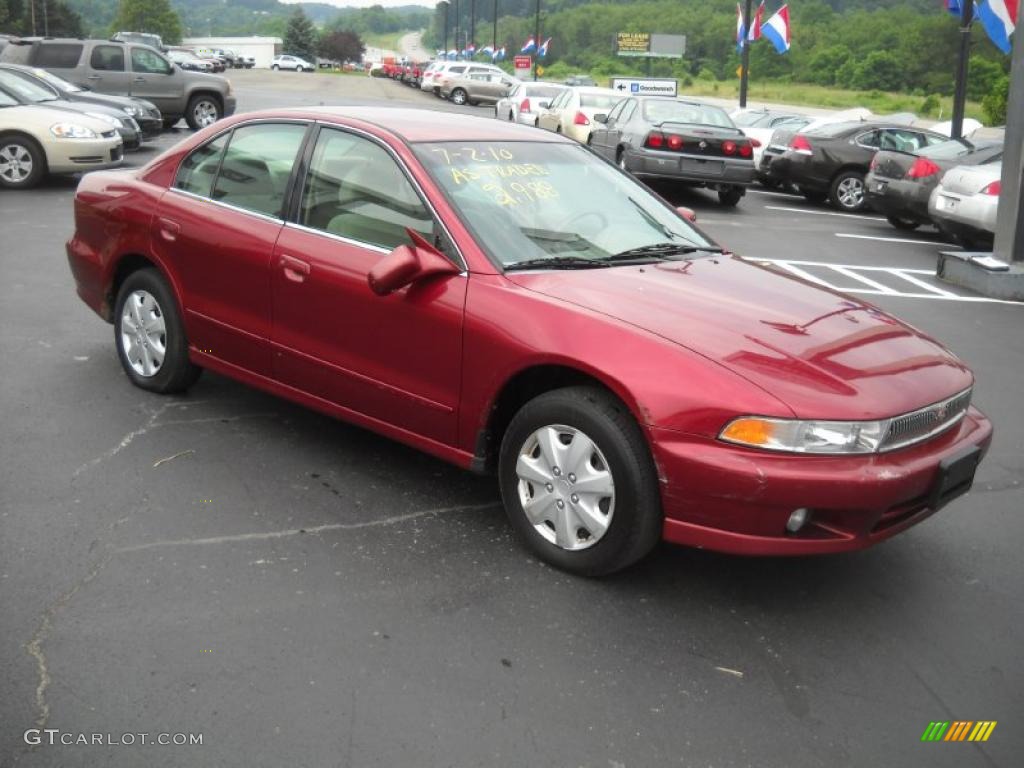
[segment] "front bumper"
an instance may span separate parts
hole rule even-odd
[[[163,121],[161,116],[145,115],[147,116],[137,117],[135,119],[139,126],[142,136],[142,141],[150,140],[157,137],[161,134],[163,127]]]
[[[66,139],[47,142],[45,148],[47,163],[50,172],[60,174],[118,167],[123,163],[123,143],[116,131],[111,131],[115,136],[95,139]]]
[[[821,554],[862,549],[886,539],[926,519],[937,510],[932,494],[940,472],[940,462],[977,445],[983,456],[991,441],[992,423],[972,406],[960,423],[935,438],[907,448],[880,454],[838,457],[797,455],[747,449],[707,438],[651,428],[653,450],[662,482],[662,499],[665,516],[663,538],[670,542],[734,554],[753,555],[796,555]],[[788,533],[785,526],[791,514],[802,507],[811,510],[808,522],[796,533]]]
[[[704,157],[676,152],[629,148],[624,153],[626,168],[637,177],[654,178],[701,183],[706,184],[749,185],[754,181],[755,169],[752,159],[717,157]]]
[[[887,216],[912,219],[921,223],[930,223],[928,204],[932,188],[920,183],[903,179],[887,179],[870,173],[865,180],[868,202],[873,209]]]
[[[223,95],[223,102],[224,112],[223,117],[227,117],[232,115],[235,113],[237,105],[237,98],[232,94]]]

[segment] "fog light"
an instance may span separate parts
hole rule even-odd
[[[794,533],[798,532],[803,527],[807,521],[810,513],[808,509],[804,508],[799,508],[791,514],[786,524],[787,531]]]

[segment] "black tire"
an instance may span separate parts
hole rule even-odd
[[[185,116],[186,122],[191,129],[196,130],[206,127],[214,122],[219,121],[223,116],[223,108],[219,100],[211,94],[200,93],[194,95],[189,99]],[[205,121],[212,117],[212,122]]]
[[[720,204],[727,207],[735,207],[746,193],[742,187],[730,186],[732,187],[720,188],[717,193]]]
[[[902,218],[895,216],[887,216],[887,220],[894,228],[905,231],[911,231],[915,230],[921,226],[921,223],[915,220]]]
[[[161,393],[181,392],[189,388],[200,376],[202,369],[192,363],[188,355],[188,345],[180,312],[172,292],[163,276],[154,268],[145,268],[132,273],[127,277],[119,289],[115,303],[114,320],[115,345],[123,368],[134,385],[146,390]],[[164,354],[162,362],[154,373],[146,376],[134,369],[125,346],[124,334],[131,335],[131,330],[123,325],[125,305],[131,296],[140,290],[155,299],[157,309],[164,322],[164,332],[160,336],[163,342]]]
[[[275,64],[273,64],[271,68],[273,72],[274,71],[279,71],[279,65]]]
[[[467,99],[468,95],[464,89],[460,88],[456,88],[451,91],[449,98],[455,105],[463,105],[468,103]]]
[[[861,171],[849,170],[839,174],[833,179],[830,189],[829,198],[833,205],[842,211],[850,213],[860,212],[867,207],[866,195],[865,176]]]
[[[162,122],[164,130],[170,130],[179,122],[180,118],[163,118]]]
[[[657,475],[646,441],[638,424],[624,404],[608,392],[596,387],[579,386],[554,390],[540,395],[523,406],[510,423],[502,441],[499,462],[499,480],[503,501],[512,526],[529,550],[542,560],[565,571],[586,576],[599,576],[625,568],[648,554],[660,538],[663,521]],[[577,550],[566,549],[545,538],[528,519],[520,497],[517,463],[521,452],[536,431],[550,425],[569,427],[585,434],[603,455],[614,484],[614,505],[607,530],[592,544]],[[572,488],[568,474],[562,483],[568,494]],[[553,523],[543,522],[547,527],[553,530]],[[574,535],[585,529],[577,527]]]
[[[30,137],[18,134],[0,135],[0,160],[7,166],[9,161],[15,160],[17,164],[8,166],[0,177],[0,187],[10,189],[27,189],[38,185],[48,172],[45,154],[41,147]],[[29,166],[26,172],[25,164]]]

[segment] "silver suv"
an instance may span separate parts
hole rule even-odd
[[[182,70],[150,46],[106,40],[28,38],[11,41],[0,53],[0,62],[25,64],[45,69],[78,85],[100,93],[141,98],[153,102],[162,112],[165,127],[170,127],[184,117],[191,128],[195,129],[207,126],[235,112],[236,102],[230,82],[222,76]]]

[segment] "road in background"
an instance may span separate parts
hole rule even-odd
[[[72,224],[73,180],[55,180],[32,192],[0,192],[0,212],[10,246],[0,253],[0,359],[4,359],[0,494],[0,765],[35,766],[569,766],[646,768],[650,766],[1017,766],[1024,750],[1022,661],[1024,415],[1018,399],[1024,361],[1024,306],[979,301],[927,278],[941,244],[935,232],[899,233],[875,216],[844,216],[784,194],[753,192],[731,210],[703,191],[667,191],[675,203],[695,207],[701,224],[724,245],[747,257],[788,263],[832,284],[872,290],[848,271],[889,287],[870,299],[948,344],[977,372],[976,401],[996,423],[995,440],[972,493],[909,532],[869,551],[822,558],[745,559],[662,545],[640,565],[612,578],[590,581],[569,577],[532,560],[509,535],[493,479],[473,477],[408,448],[211,374],[185,396],[159,397],[132,387],[119,368],[110,328],[77,300],[62,248]],[[232,73],[241,109],[314,104],[411,104],[463,111],[400,84],[358,76]],[[23,747],[22,732],[36,723],[74,733],[202,732],[203,746]],[[998,720],[987,744],[920,743],[925,726],[936,720]],[[886,271],[897,270],[955,294],[956,298],[905,296],[933,292]],[[181,128],[129,161],[138,165],[189,133]]]

